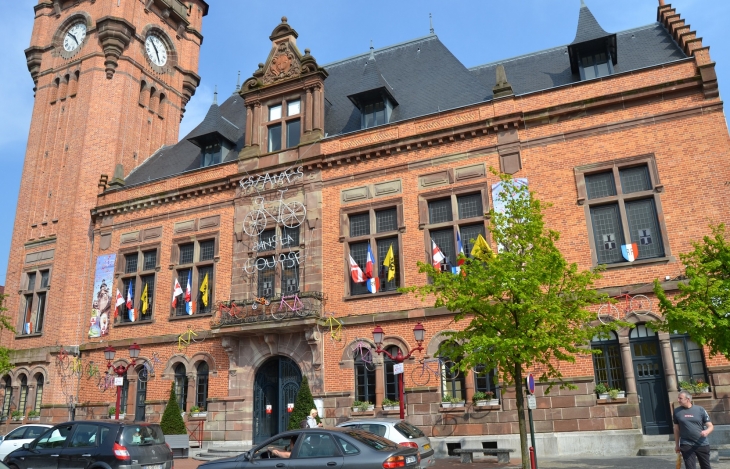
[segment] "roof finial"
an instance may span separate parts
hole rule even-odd
[[[375,60],[374,53],[374,51],[373,42],[371,38],[370,43],[370,53],[369,60]]]
[[[241,87],[240,86],[240,69],[238,72],[238,75],[236,87],[236,91],[239,91]]]
[[[435,34],[435,33],[433,26],[432,19],[432,15],[433,14],[429,13],[430,32],[431,35]]]
[[[584,1],[585,0],[580,0],[581,6],[581,8],[586,7],[587,9],[587,6]]]
[[[217,85],[215,85],[215,89],[214,94],[213,104],[217,105],[218,103],[217,94],[218,96],[217,89]]]

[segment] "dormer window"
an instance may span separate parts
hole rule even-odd
[[[368,128],[387,123],[385,101],[380,101],[378,102],[363,106],[362,115],[362,128]]]
[[[202,149],[201,162],[201,167],[205,167],[220,163],[222,161],[223,151],[223,147],[220,142],[216,142],[206,146]]]
[[[268,106],[268,152],[274,152],[279,151],[283,148],[287,149],[295,147],[299,145],[301,136],[301,102],[299,98]],[[282,115],[284,110],[286,110],[286,115]]]
[[[613,73],[613,68],[608,54],[604,52],[598,53],[580,54],[580,71],[581,79],[583,80],[607,76]]]

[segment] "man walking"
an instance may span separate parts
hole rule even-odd
[[[680,391],[678,398],[679,406],[675,407],[673,416],[674,428],[675,451],[682,454],[686,469],[696,469],[696,461],[699,459],[701,469],[711,469],[709,461],[710,446],[707,437],[714,429],[708,414],[703,407],[692,404],[692,395],[686,391]]]

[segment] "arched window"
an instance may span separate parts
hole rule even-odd
[[[495,369],[489,369],[484,365],[479,365],[474,369],[475,391],[485,393],[489,392],[493,393],[495,399],[499,399],[499,387],[496,383],[495,376]]]
[[[209,366],[204,360],[197,365],[196,390],[196,394],[195,405],[199,407],[202,411],[207,408],[208,388]]]
[[[10,376],[6,375],[3,379],[4,395],[2,411],[2,416],[7,417],[9,416],[10,409],[10,405],[12,401],[12,389],[11,380]]]
[[[384,397],[394,401],[399,401],[398,378],[393,372],[393,365],[396,363],[387,356],[388,355],[383,354],[384,364],[384,375],[385,390]],[[387,352],[394,356],[396,356],[399,350],[399,347],[393,345],[386,348]]]
[[[678,382],[684,381],[689,382],[696,382],[701,381],[707,383],[707,379],[703,355],[702,348],[687,335],[673,334],[670,337],[676,374]]]
[[[36,390],[35,401],[33,410],[40,413],[41,407],[43,394],[44,378],[42,374],[38,373],[35,378],[36,382]]]
[[[371,362],[367,363],[364,361],[359,349],[358,349],[354,358],[355,378],[356,383],[355,390],[355,400],[367,402],[375,403],[375,374],[374,367]]]
[[[20,394],[19,401],[18,410],[24,414],[25,414],[25,410],[27,401],[28,391],[28,383],[27,376],[23,374],[20,377]]]
[[[593,354],[594,374],[596,383],[604,383],[611,389],[625,390],[624,375],[618,339],[614,332],[608,332],[608,334],[598,335],[592,339],[591,346],[592,350],[600,350],[601,354]]]
[[[442,398],[447,395],[451,397],[463,400],[465,399],[465,383],[464,374],[459,371],[455,363],[447,360],[441,363]]]
[[[187,389],[188,381],[184,364],[180,363],[174,368],[174,375],[175,391],[179,407],[182,411],[186,411],[187,393]]]

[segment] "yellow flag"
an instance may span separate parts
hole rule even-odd
[[[140,298],[141,302],[141,304],[142,314],[146,314],[149,309],[148,288],[148,284],[145,284],[145,287]]]
[[[387,276],[387,281],[392,281],[395,277],[396,269],[394,256],[392,244],[391,244],[387,253],[384,259],[383,266],[386,267],[388,273]]]
[[[470,253],[473,257],[480,258],[495,258],[496,256],[484,238],[480,233],[474,243],[474,244]]]
[[[200,291],[202,295],[201,299],[203,303],[207,308],[208,304],[208,295],[209,291],[208,286],[208,274],[206,273],[203,281],[200,287]]]

